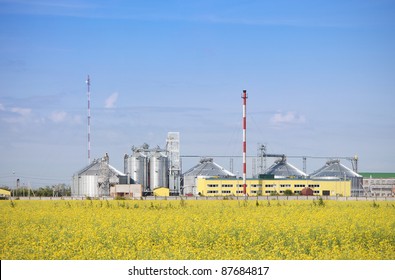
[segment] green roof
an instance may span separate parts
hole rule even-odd
[[[394,173],[390,173],[372,172],[360,172],[359,174],[365,178],[385,179],[388,178],[395,178],[395,171]]]

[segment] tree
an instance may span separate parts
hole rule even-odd
[[[294,193],[293,194],[292,190],[288,189],[286,190],[285,190],[283,194],[286,196],[292,196]]]

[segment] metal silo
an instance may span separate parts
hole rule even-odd
[[[94,160],[91,164],[74,174],[73,178],[72,195],[75,196],[82,197],[86,196],[91,197],[96,197],[100,195],[97,188],[98,183],[99,165],[99,160]]]
[[[280,179],[289,178],[306,178],[308,175],[289,163],[287,161],[285,157],[282,158],[277,160],[276,160],[274,164],[264,171],[264,175],[273,175],[275,179],[276,178]]]
[[[96,197],[109,196],[110,192],[109,188],[111,184],[119,184],[119,176],[125,176],[126,175],[117,170],[109,164],[109,158],[107,153],[104,158],[92,160],[93,162],[73,175],[72,184],[72,196],[83,197]]]
[[[364,192],[363,189],[363,177],[354,171],[340,163],[340,160],[329,160],[323,167],[316,171],[309,176],[314,179],[335,180],[351,180],[351,196],[362,196]]]
[[[150,161],[149,166],[150,164],[150,189],[152,190],[158,187],[168,187],[168,158],[166,154],[160,151],[156,151],[151,154]]]
[[[97,187],[98,183],[98,176],[96,175],[84,175],[86,176],[81,176],[79,179],[79,183],[81,190],[82,190],[81,195],[91,197],[97,197],[99,196],[99,192]]]
[[[142,151],[138,149],[134,150],[133,149],[133,154],[129,157],[127,159],[127,168],[125,168],[125,173],[129,173],[130,177],[134,180],[135,183],[140,184],[145,188],[148,186],[148,158],[144,151]]]

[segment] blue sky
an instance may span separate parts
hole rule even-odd
[[[92,158],[98,158],[108,151],[113,166],[122,171],[124,154],[145,142],[152,146],[164,147],[167,132],[179,131],[181,140],[181,155],[241,155],[241,139],[242,89],[248,90],[247,127],[248,155],[256,155],[257,143],[265,143],[270,153],[330,157],[359,155],[359,171],[395,172],[395,1],[378,0],[308,1],[108,1],[0,0],[0,185],[12,185],[16,177],[32,187],[62,182],[70,183],[72,174],[87,164],[87,114],[86,75],[91,75],[91,136]],[[311,172],[323,165],[326,159],[314,160],[307,161],[307,171]],[[183,160],[184,171],[196,163],[197,158]],[[301,169],[303,160],[289,157],[289,162]],[[241,172],[240,158],[234,160],[234,173]],[[219,158],[217,162],[229,169],[229,159]],[[253,165],[248,161],[250,174]]]

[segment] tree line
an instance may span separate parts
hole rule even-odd
[[[31,196],[40,197],[54,197],[71,196],[71,187],[65,184],[57,184],[59,185],[54,185],[50,186],[40,187],[37,189],[32,189],[24,186],[22,187],[11,189],[8,187],[0,187],[0,188],[11,192],[11,196],[16,197],[27,197]]]

